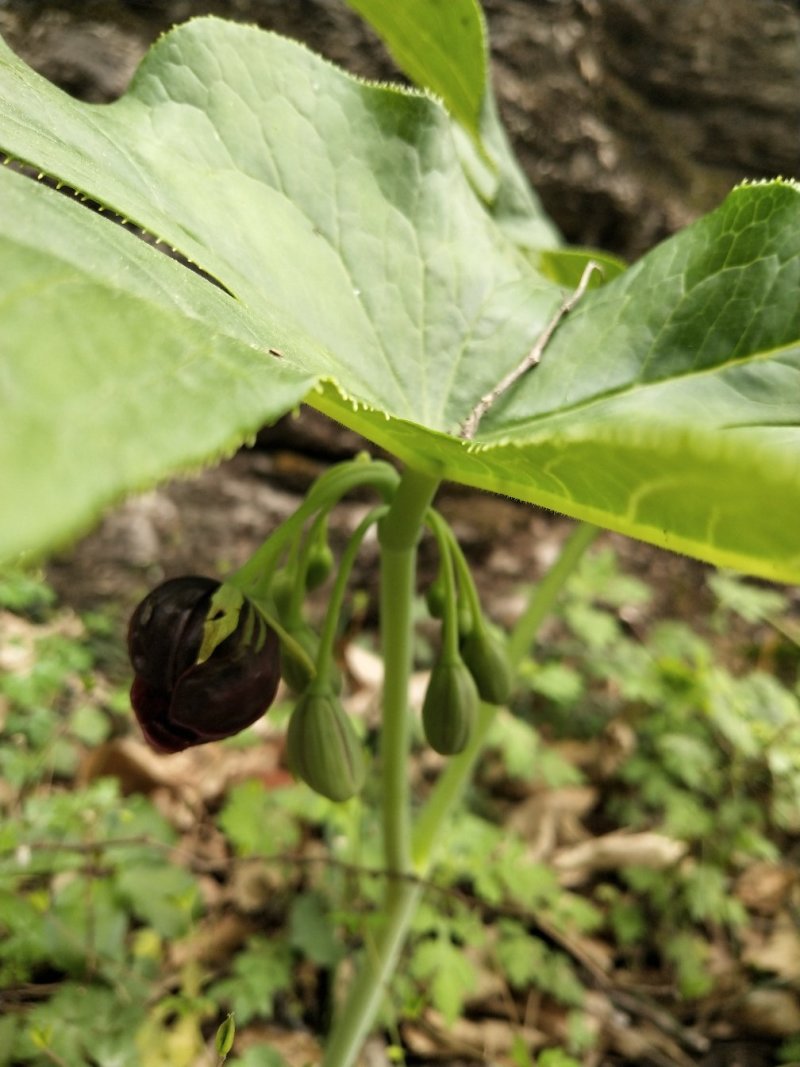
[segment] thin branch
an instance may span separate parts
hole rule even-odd
[[[590,260],[585,266],[578,285],[572,294],[566,297],[525,358],[490,391],[482,397],[461,425],[459,436],[463,439],[470,440],[474,437],[481,419],[503,394],[509,390],[520,378],[539,363],[546,347],[563,318],[571,312],[586,292],[592,275],[596,271],[601,272],[602,268],[597,262]]]

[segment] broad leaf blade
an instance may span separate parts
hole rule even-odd
[[[275,320],[258,320],[222,292],[113,224],[29,179],[0,169],[0,276],[2,280],[2,371],[0,375],[0,483],[4,505],[0,536],[0,559],[56,545],[87,527],[103,508],[130,490],[146,488],[170,474],[231,452],[243,439],[302,399],[314,377],[278,361],[265,346],[304,344],[300,332]]]
[[[165,238],[225,285],[254,325],[281,323],[287,337],[282,371],[319,388],[307,400],[424,470],[470,484],[491,488],[718,562],[785,580],[800,577],[793,525],[800,501],[794,438],[800,415],[797,391],[790,393],[798,338],[796,265],[800,247],[800,194],[795,186],[775,184],[739,190],[716,214],[675,238],[603,290],[589,294],[559,329],[541,364],[488,414],[471,446],[454,436],[478,398],[522,358],[560,302],[561,292],[538,273],[485,213],[463,175],[448,118],[432,100],[354,81],[293,43],[251,29],[203,19],[174,31],[151,50],[126,98],[107,108],[88,107],[67,99],[10,57],[0,67],[0,94],[15,101],[0,117],[0,147],[35,163]],[[84,415],[62,399],[54,417],[72,421],[71,434],[78,437]],[[115,485],[119,493],[140,485],[134,463],[122,467]],[[54,328],[50,341],[53,360],[68,366],[72,355]],[[276,363],[255,367],[256,387],[267,391]],[[780,400],[782,427],[765,426],[764,412]],[[244,421],[238,407],[223,416],[234,439]],[[741,393],[737,360],[747,359],[751,388]],[[65,490],[39,468],[35,476],[60,499]],[[197,392],[198,404],[214,405],[220,389]],[[702,373],[691,374],[694,342],[702,353]],[[749,299],[757,314],[749,326],[742,314]],[[702,413],[695,402],[700,381],[706,389]],[[702,331],[713,307],[714,336]]]
[[[800,573],[800,550],[794,526],[800,499],[800,189],[793,183],[777,182],[738,188],[718,210],[655,250],[614,282],[588,295],[558,331],[541,364],[487,414],[468,458],[452,439],[440,437],[415,450],[415,432],[378,434],[406,460],[447,477],[513,495],[703,559],[780,580],[796,581]],[[336,400],[330,397],[328,411],[336,411]]]
[[[634,417],[643,425],[729,432],[745,425],[761,428],[798,423],[800,386],[795,357],[789,352],[800,338],[800,185],[778,181],[738,187],[720,208],[655,249],[615,281],[586,297],[559,332],[535,376],[528,377],[505,405],[498,405],[485,422],[484,436],[500,436],[542,428],[622,422]]]
[[[399,66],[416,83],[439,95],[452,115],[477,140],[486,85],[488,61],[485,20],[477,0],[449,0],[445,3],[433,3],[429,0],[404,0],[403,4],[392,0],[347,0],[348,4],[375,27]]]
[[[464,169],[492,216],[518,246],[534,250],[556,246],[562,241],[517,161],[500,120],[488,70],[488,50],[485,19],[477,0],[447,0],[446,4],[422,0],[347,0],[380,34],[401,70],[415,82],[439,95],[456,123],[460,123],[466,136],[457,127],[453,130]]]
[[[254,29],[201,18],[162,38],[145,58],[126,97],[105,108],[77,104],[16,62],[17,113],[12,123],[0,116],[0,147],[35,164],[127,216],[188,256],[250,307],[281,308],[318,341],[328,358],[304,366],[334,379],[348,397],[444,430],[457,427],[467,398],[505,371],[527,348],[559,300],[558,289],[536,273],[482,212],[462,173],[445,112],[430,99],[353,80],[293,42]],[[72,144],[54,135],[66,128]]]

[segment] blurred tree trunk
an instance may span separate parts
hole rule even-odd
[[[771,0],[584,0],[530,3],[524,0],[486,0],[493,33],[496,75],[506,118],[529,176],[569,240],[612,249],[629,258],[638,256],[657,241],[718,204],[733,185],[745,179],[781,176],[800,178],[800,4]]]

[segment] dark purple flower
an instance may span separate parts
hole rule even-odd
[[[260,719],[274,699],[280,676],[279,639],[250,601],[244,598],[235,630],[222,640],[203,663],[197,663],[206,617],[219,582],[206,577],[188,576],[169,580],[156,587],[136,608],[129,624],[128,649],[135,676],[131,691],[131,704],[148,743],[159,752],[173,752],[233,735]]]

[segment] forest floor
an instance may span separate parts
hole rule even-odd
[[[504,711],[434,880],[364,1064],[410,1063],[483,1063],[553,1067],[777,1067],[800,1059],[800,715],[796,593],[714,576],[700,564],[612,535],[600,536],[526,664],[511,711]],[[43,633],[94,645],[97,661],[57,685],[50,702],[68,734],[88,704],[109,720],[99,731],[75,729],[73,758],[41,757],[34,773],[4,766],[3,806],[20,824],[16,855],[56,848],[48,835],[72,836],[21,814],[34,798],[92,793],[111,777],[118,795],[145,800],[172,834],[169,851],[143,861],[151,884],[128,885],[131,875],[114,865],[112,824],[91,840],[121,915],[114,966],[140,967],[142,944],[150,945],[145,1017],[134,1016],[138,1066],[202,1067],[216,1062],[209,1043],[226,1009],[237,1014],[236,1065],[318,1063],[320,1035],[349,972],[348,953],[368,935],[379,875],[368,802],[346,817],[291,783],[282,744],[288,696],[240,743],[206,746],[165,758],[145,748],[125,706],[124,620],[138,599],[162,578],[184,573],[220,574],[241,563],[271,529],[291,512],[316,473],[360,444],[338,428],[305,414],[219,467],[128,502],[47,571],[59,605],[42,618],[11,610],[0,615],[7,675],[30,675]],[[458,489],[443,492],[440,504],[471,560],[488,615],[508,627],[524,608],[529,590],[553,561],[573,524],[514,501]],[[366,544],[341,647],[347,706],[371,741],[376,727],[382,668],[374,649],[376,545]],[[22,965],[9,948],[0,996],[21,1028],[74,983],[96,983],[104,968],[85,959]],[[65,1058],[52,1034],[45,1054],[18,1030],[0,1064],[66,1062],[72,1067],[129,1061],[91,1057],[76,1037]],[[29,873],[0,866],[0,875],[24,897],[48,889],[57,912],[66,874],[58,864]],[[414,700],[420,701],[437,627],[424,617],[421,599]],[[419,742],[410,772],[416,794],[425,795],[443,763]],[[0,690],[0,722],[13,746],[19,742],[19,689]],[[365,501],[353,500],[338,509],[330,533],[336,550],[364,513]],[[436,573],[433,547],[421,543],[420,590]],[[193,902],[184,918],[175,917],[173,872]],[[162,891],[164,911],[140,898]]]

